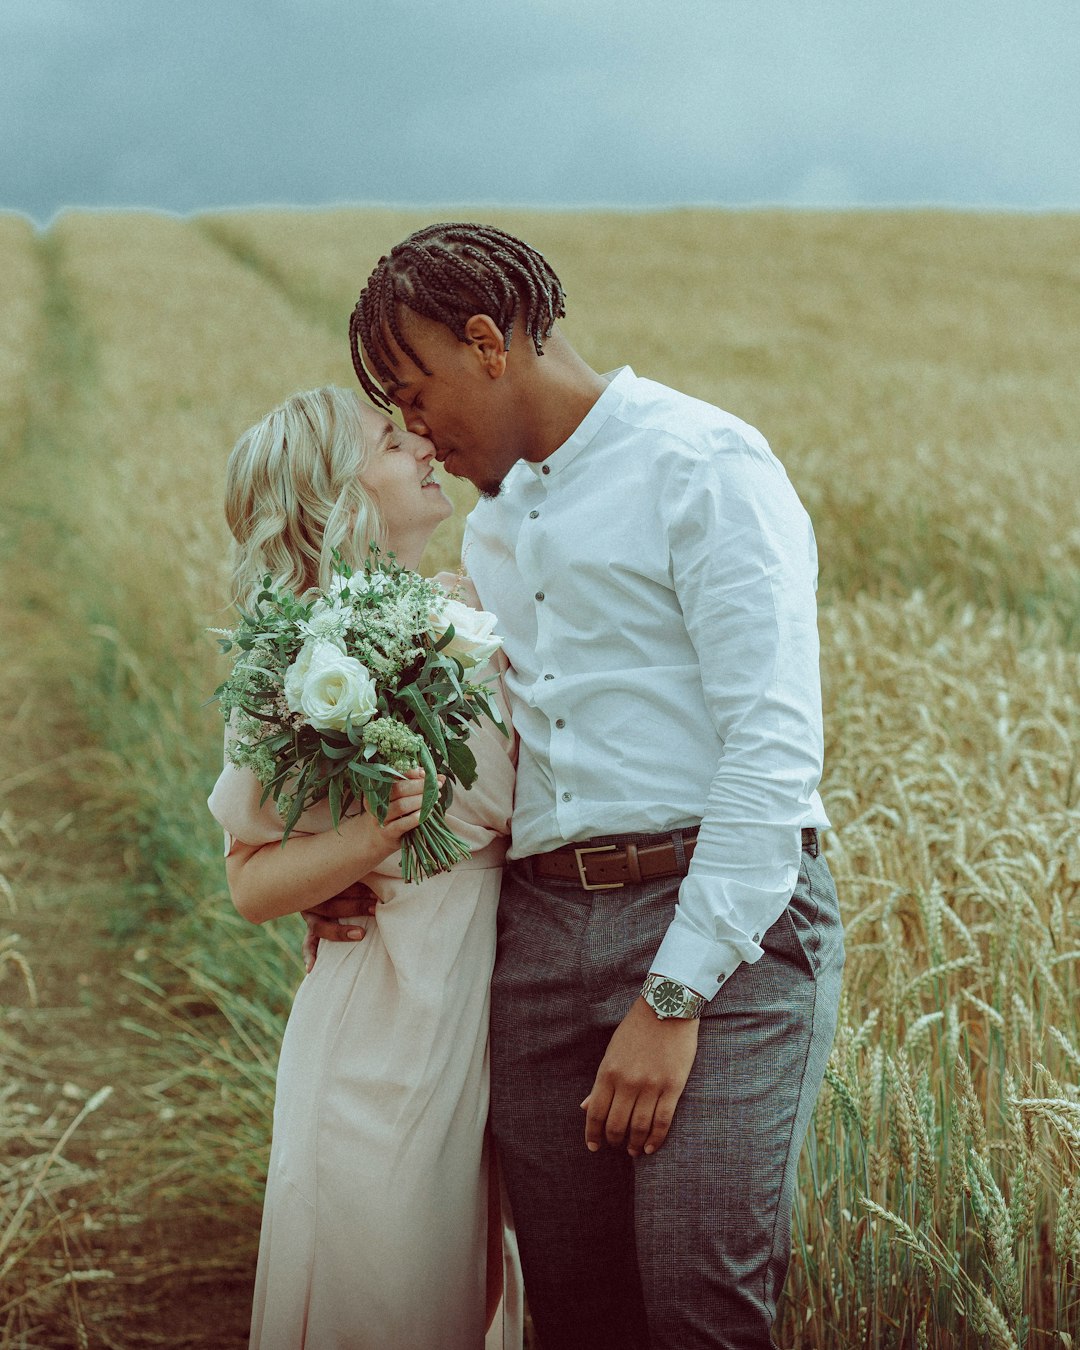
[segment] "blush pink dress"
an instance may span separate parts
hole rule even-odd
[[[284,1036],[278,1069],[271,1152],[259,1251],[250,1345],[260,1350],[521,1350],[522,1292],[512,1228],[503,1197],[493,1197],[493,1213],[502,1212],[502,1233],[489,1235],[501,1252],[504,1296],[488,1326],[486,1275],[489,1237],[488,1050],[489,979],[494,958],[496,912],[513,796],[515,743],[484,719],[471,738],[479,773],[471,791],[456,790],[447,819],[472,850],[472,859],[419,885],[402,882],[395,855],[365,879],[382,901],[359,943],[321,943],[315,965],[297,992]],[[251,772],[227,764],[208,802],[226,834],[226,852],[234,839],[257,845],[281,839],[281,822],[272,801],[259,808],[260,787]],[[329,809],[322,803],[300,818],[303,832],[330,829]]]

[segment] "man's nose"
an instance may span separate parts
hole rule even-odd
[[[430,439],[429,431],[421,415],[411,409],[403,419],[408,430],[415,435]]]

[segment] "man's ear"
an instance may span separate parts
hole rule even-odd
[[[474,354],[490,378],[497,379],[505,373],[508,355],[503,335],[499,327],[491,317],[485,314],[477,314],[470,317],[465,324],[465,336]]]

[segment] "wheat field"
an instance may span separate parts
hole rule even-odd
[[[846,991],[833,1056],[801,1167],[791,1270],[776,1339],[791,1347],[1065,1347],[1080,1338],[1080,525],[1074,481],[1080,458],[1080,226],[1077,216],[683,211],[643,214],[485,212],[486,218],[531,240],[552,260],[569,294],[568,336],[597,369],[623,365],[717,403],[760,427],[786,465],[818,532],[829,853],[849,934]],[[204,701],[223,674],[206,627],[224,623],[223,464],[238,433],[295,388],[353,380],[344,332],[354,298],[378,255],[431,214],[345,209],[222,213],[182,219],[146,213],[64,213],[42,234],[19,216],[0,214],[0,547],[5,654],[0,683],[6,766],[0,776],[0,1216],[0,1348],[243,1345],[278,1038],[299,971],[297,922],[252,929],[232,915],[206,795],[219,767],[220,725]],[[470,490],[452,483],[459,511],[431,544],[428,569],[454,562]]]

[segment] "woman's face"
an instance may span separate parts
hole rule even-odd
[[[416,567],[433,529],[453,512],[453,505],[432,473],[435,451],[431,440],[400,428],[379,411],[367,405],[361,405],[361,421],[366,442],[371,448],[361,475],[362,484],[377,500],[387,534],[387,546],[404,566]]]

